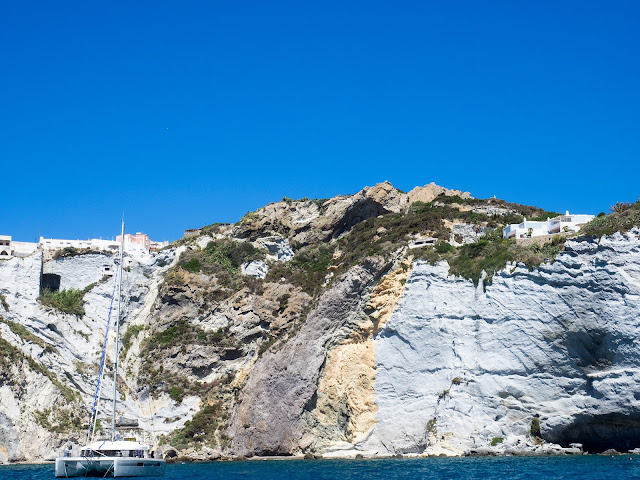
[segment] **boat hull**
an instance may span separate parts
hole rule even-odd
[[[88,476],[103,477],[107,476],[116,477],[128,477],[159,476],[164,475],[166,464],[165,460],[159,459],[127,457],[65,457],[56,459],[55,468],[55,476],[65,478],[71,477]]]

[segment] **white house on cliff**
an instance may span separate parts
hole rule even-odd
[[[525,218],[520,224],[513,224],[509,225],[503,229],[503,238],[510,238],[521,239],[549,235],[564,233],[574,233],[579,231],[583,225],[592,220],[596,216],[585,214],[570,214],[568,210],[565,215],[561,215],[544,221],[529,221]]]

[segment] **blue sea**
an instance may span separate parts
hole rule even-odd
[[[172,464],[168,465],[164,480],[186,479],[191,480],[244,480],[248,479],[271,480],[360,480],[473,479],[483,480],[492,479],[552,479],[617,480],[640,479],[640,456],[591,456],[549,457],[506,457],[450,458],[388,459],[362,460],[286,460],[250,461]],[[0,466],[0,479],[23,480],[54,479],[54,464],[24,465]]]

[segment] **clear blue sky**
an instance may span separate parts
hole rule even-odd
[[[130,231],[145,231],[155,240],[180,238],[183,230],[219,221],[236,222],[244,213],[283,197],[329,197],[387,180],[404,190],[433,181],[444,186],[555,210],[597,213],[617,201],[635,201],[640,193],[640,1],[563,1],[276,1],[5,1],[0,4],[0,157],[2,192],[0,234],[12,234],[16,240],[32,240],[37,236],[80,238],[116,235],[123,210]]]

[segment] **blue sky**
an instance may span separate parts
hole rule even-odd
[[[0,158],[3,200],[0,210],[0,232],[28,242],[38,236],[80,238],[116,235],[124,211],[128,231],[144,231],[157,240],[180,238],[183,230],[219,221],[237,221],[244,213],[286,196],[320,198],[353,192],[387,179],[404,191],[430,182],[471,192],[476,197],[493,196],[552,210],[597,213],[617,201],[635,201],[640,193],[640,56],[639,2],[387,1],[272,1],[1,2],[0,9]]]

